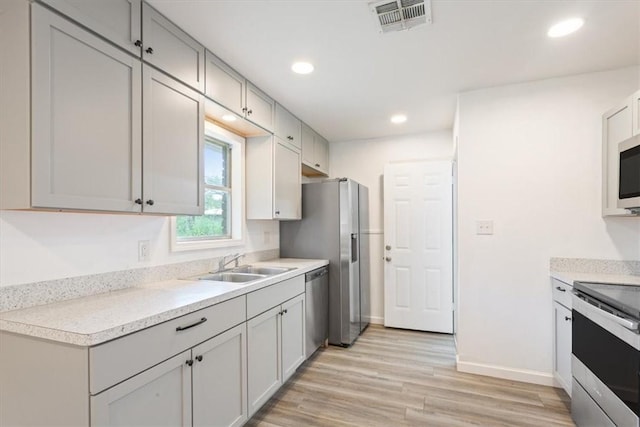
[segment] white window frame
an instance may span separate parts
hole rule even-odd
[[[170,224],[171,248],[172,252],[240,246],[245,244],[246,227],[245,208],[245,163],[244,158],[245,138],[231,132],[209,121],[205,121],[205,135],[214,139],[230,145],[231,149],[231,172],[230,176],[231,182],[231,238],[204,239],[184,241],[179,241],[177,237],[175,216],[171,217]]]

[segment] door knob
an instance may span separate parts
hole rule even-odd
[[[387,250],[391,250],[391,246],[390,245],[386,245],[385,248]]]
[[[393,259],[390,257],[385,257],[385,261],[388,262],[389,262]]]

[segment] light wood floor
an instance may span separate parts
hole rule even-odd
[[[457,372],[455,366],[455,353],[452,336],[385,328],[372,324],[351,348],[345,349],[333,346],[320,350],[304,364],[286,385],[248,422],[248,426],[466,426],[472,425],[495,426],[573,426],[569,411],[569,398],[562,390],[553,388]]]

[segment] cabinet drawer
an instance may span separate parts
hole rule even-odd
[[[563,282],[556,279],[552,279],[552,290],[553,300],[556,301],[564,306],[569,309],[572,309],[572,302],[571,298],[573,287],[572,285]]]
[[[247,320],[300,294],[305,292],[305,283],[304,274],[281,282],[253,292],[247,295]]]
[[[245,295],[180,317],[179,317],[149,328],[103,344],[90,348],[89,352],[90,380],[90,393],[93,395],[150,367],[206,340],[246,320],[246,302]],[[179,331],[175,328],[196,324],[204,318],[208,319],[199,325]]]

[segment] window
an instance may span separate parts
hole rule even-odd
[[[203,161],[204,165],[204,216],[177,216],[172,221],[172,247],[174,251],[236,245],[242,243],[242,232],[244,220],[242,213],[242,171],[243,147],[244,139],[211,123],[205,122],[205,137]]]

